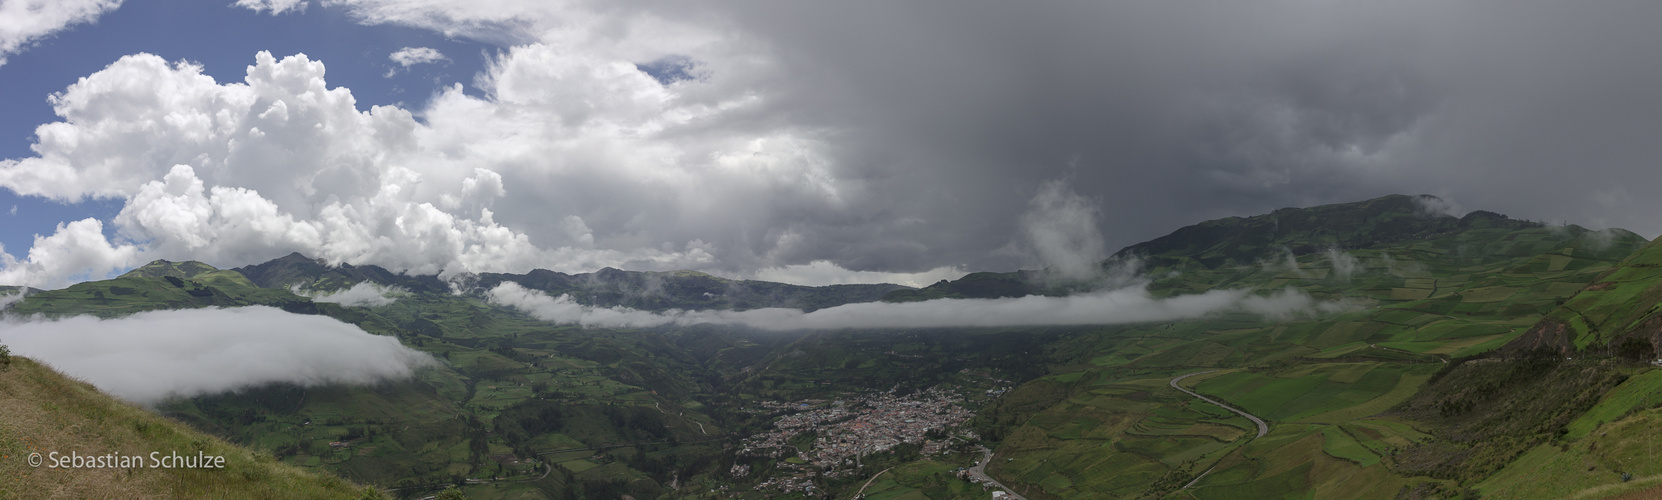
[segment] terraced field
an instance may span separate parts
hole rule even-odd
[[[1252,288],[1265,292],[1290,288],[1350,308],[1345,312],[1275,319],[1228,315],[1165,324],[1100,329],[1096,335],[1062,338],[1051,351],[1062,360],[1060,373],[1081,374],[1069,384],[1068,396],[1038,412],[1011,432],[999,452],[1014,459],[996,469],[1006,479],[1032,485],[1057,498],[1090,498],[1172,494],[1188,498],[1256,498],[1316,494],[1317,498],[1374,497],[1369,492],[1408,490],[1457,494],[1469,487],[1454,479],[1399,474],[1388,457],[1430,438],[1426,425],[1394,415],[1393,410],[1408,401],[1453,359],[1492,351],[1516,339],[1567,302],[1645,242],[1634,238],[1613,247],[1589,232],[1542,227],[1474,228],[1431,238],[1343,251],[1317,252],[1247,265],[1204,268],[1178,257],[1150,259],[1175,272],[1149,286],[1157,293],[1192,293],[1217,288]],[[1098,392],[1097,385],[1149,383],[1148,377],[1166,377],[1206,369],[1222,370],[1196,379],[1194,390],[1231,403],[1270,422],[1271,432],[1257,441],[1226,435],[1209,441],[1169,439],[1156,446],[1136,445],[1137,430],[1182,428],[1202,422],[1230,423],[1192,409],[1199,401],[1184,401],[1175,390],[1152,390],[1140,401],[1117,401]],[[1054,430],[1079,416],[1106,414],[1134,421],[1109,439],[1113,452],[1103,452],[1070,434],[1030,432],[1026,428]],[[1122,485],[1093,480],[1089,464],[1113,460],[1139,478]],[[1218,466],[1190,488],[1179,490],[1187,480],[1206,470],[1184,465],[1193,462]],[[1096,452],[1097,461],[1080,464],[1063,456]],[[1594,415],[1626,411],[1625,403],[1614,402]],[[1236,428],[1251,429],[1237,417]],[[1158,480],[1163,474],[1185,479]],[[1130,483],[1156,486],[1134,489]]]
[[[233,272],[193,263],[157,262],[116,279],[40,292],[12,307],[19,314],[116,316],[149,309],[266,305],[306,314],[326,314],[432,354],[444,363],[409,382],[372,387],[261,387],[239,393],[174,401],[161,407],[169,415],[238,442],[268,450],[279,460],[418,495],[473,477],[464,490],[483,499],[534,496],[597,498],[798,495],[751,492],[765,480],[802,472],[800,457],[739,457],[732,444],[795,411],[763,401],[835,401],[848,395],[948,386],[974,388],[962,404],[981,411],[957,439],[995,449],[988,473],[1030,498],[1352,498],[1551,497],[1637,493],[1662,484],[1662,469],[1649,461],[1652,430],[1662,425],[1662,373],[1644,364],[1662,337],[1662,250],[1631,233],[1544,226],[1478,211],[1463,219],[1425,215],[1406,196],[1202,223],[1123,251],[1113,265],[1137,262],[1153,298],[1229,289],[1297,305],[1258,312],[1242,309],[1169,322],[1108,326],[807,332],[787,335],[718,325],[612,330],[553,325],[448,289],[433,277],[395,275],[370,268],[329,268],[295,256]],[[784,301],[810,308],[881,296],[890,300],[1076,293],[1078,285],[1050,285],[1039,272],[979,273],[919,290],[873,287],[808,290],[687,273],[632,274],[614,269],[582,278],[550,272],[480,277],[650,309],[702,303],[739,308]],[[819,491],[846,498],[882,469],[865,493],[870,498],[961,498],[983,494],[952,472],[980,458],[960,452],[926,456],[910,444],[873,455],[857,477],[807,479]],[[336,290],[367,281],[406,290],[393,304],[358,308],[316,301],[291,286]],[[1172,379],[1197,372],[1184,386],[1268,421],[1266,434],[1247,418],[1173,388]],[[636,293],[651,279],[676,285],[663,296]]]

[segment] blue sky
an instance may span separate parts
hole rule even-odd
[[[45,39],[0,66],[0,109],[7,110],[0,122],[0,158],[30,157],[35,127],[57,120],[47,97],[129,53],[149,52],[171,61],[185,60],[202,65],[205,73],[221,83],[242,81],[255,53],[264,49],[279,57],[300,53],[327,64],[330,85],[350,87],[360,109],[391,104],[420,105],[438,88],[459,83],[476,96],[473,77],[499,47],[473,41],[447,38],[433,31],[392,25],[366,26],[354,21],[343,8],[312,5],[303,11],[272,15],[217,2],[169,0],[129,1],[90,24],[76,25]],[[0,245],[19,258],[31,247],[36,234],[49,235],[62,222],[94,217],[107,221],[122,209],[122,200],[94,199],[68,204],[36,196],[18,196],[8,189],[0,189]],[[439,50],[449,61],[402,68],[388,56],[403,47],[427,47]],[[389,79],[386,73],[395,68],[400,70]]]

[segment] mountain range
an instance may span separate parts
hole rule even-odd
[[[1662,484],[1662,465],[1648,461],[1649,431],[1662,425],[1662,371],[1650,366],[1662,337],[1662,248],[1629,231],[1540,224],[1481,210],[1454,217],[1433,196],[1397,196],[1202,222],[1115,252],[1096,279],[1063,278],[1046,270],[974,273],[921,288],[887,285],[804,286],[722,278],[694,271],[561,273],[546,270],[447,277],[400,274],[372,265],[331,264],[297,254],[230,270],[195,262],[154,262],[112,279],[28,293],[5,309],[17,322],[89,315],[116,321],[144,312],[259,307],[338,320],[438,360],[407,378],[365,384],[276,382],[169,399],[151,406],[170,426],[188,426],[284,464],[376,487],[375,494],[417,498],[453,486],[476,498],[962,498],[989,494],[958,472],[981,461],[988,475],[1026,498],[1445,498],[1483,496],[1530,498],[1643,494]],[[546,319],[492,297],[504,283],[606,314],[773,310],[858,314],[876,307],[962,307],[967,312],[1013,301],[1128,301],[1176,311],[1201,298],[1238,301],[1158,321],[1004,327],[850,328],[780,333],[717,320],[606,327]],[[43,392],[0,396],[0,403],[76,416],[88,410],[52,406]],[[933,425],[914,440],[851,426],[871,419],[897,429]],[[25,492],[50,491],[33,475]],[[952,421],[948,407],[963,408],[971,417]],[[1267,422],[1266,434],[1235,409]],[[355,289],[375,300],[344,300]]]

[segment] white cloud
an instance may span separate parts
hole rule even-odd
[[[94,22],[100,15],[120,6],[122,0],[7,0],[0,3],[0,67],[6,63],[9,56],[22,52],[33,43],[75,24]]]
[[[707,323],[736,324],[767,330],[817,330],[861,328],[1001,327],[1006,326],[1089,325],[1169,321],[1231,311],[1243,311],[1280,319],[1342,311],[1352,307],[1341,303],[1318,302],[1296,289],[1287,289],[1264,296],[1253,295],[1244,290],[1213,290],[1201,294],[1155,299],[1140,286],[1064,297],[1031,296],[999,299],[944,299],[907,303],[874,302],[849,304],[805,313],[795,309],[774,308],[743,311],[694,310],[690,311],[674,310],[658,313],[621,307],[600,307],[580,305],[565,295],[555,297],[508,282],[487,291],[490,302],[519,309],[543,321],[589,327],[645,327]]]
[[[224,266],[255,262],[296,251],[327,259],[421,273],[524,271],[537,267],[582,273],[606,266],[654,270],[686,268],[740,274],[825,260],[816,241],[804,241],[797,252],[773,252],[781,230],[817,235],[819,227],[858,229],[882,214],[857,214],[867,184],[837,172],[821,128],[788,124],[748,124],[773,104],[757,91],[759,59],[725,57],[758,49],[730,46],[731,34],[651,16],[629,19],[622,38],[593,9],[510,3],[485,15],[463,6],[429,5],[436,10],[408,17],[403,5],[367,2],[347,5],[365,23],[484,26],[523,21],[534,37],[495,56],[475,81],[485,97],[468,96],[458,86],[441,90],[419,109],[380,105],[361,111],[349,89],[328,86],[323,64],[302,55],[280,58],[261,52],[241,82],[215,82],[201,67],[145,54],[127,56],[51,97],[60,121],[38,127],[34,157],[0,160],[0,187],[63,201],[105,196],[127,200],[112,244],[138,247],[143,258],[194,259]],[[715,75],[703,73],[697,82],[665,86],[635,66],[667,55],[727,59]],[[299,9],[305,2],[245,1],[240,6],[274,14]],[[865,262],[858,270],[929,269],[920,265]],[[412,49],[397,59],[411,64],[443,55]]]
[[[191,64],[171,64],[147,53],[125,57],[52,98],[56,112],[66,120],[38,128],[37,157],[0,161],[0,185],[20,193],[74,201],[87,196],[115,196],[128,200],[114,224],[143,258],[195,259],[227,266],[255,262],[298,251],[336,262],[379,265],[416,274],[526,270],[537,267],[586,272],[600,267],[695,268],[713,265],[712,246],[693,236],[674,243],[659,238],[643,239],[648,227],[622,228],[608,246],[602,233],[567,242],[557,236],[535,245],[530,233],[503,225],[489,207],[507,203],[530,225],[550,208],[576,210],[584,207],[559,201],[565,195],[596,192],[593,182],[639,189],[667,188],[666,180],[642,174],[659,163],[596,170],[547,164],[551,158],[569,158],[584,165],[616,165],[612,152],[637,151],[627,143],[643,141],[637,128],[623,131],[588,120],[595,130],[547,121],[542,110],[469,97],[454,88],[437,97],[423,126],[405,109],[382,106],[359,112],[349,91],[325,86],[323,65],[302,55],[279,59],[260,52],[243,83],[219,84]],[[538,98],[521,93],[528,83],[506,75],[499,96],[540,106]],[[566,151],[547,138],[611,144],[604,155],[582,158],[583,144]],[[514,192],[500,170],[520,176]],[[500,67],[515,67],[514,55],[498,61]],[[639,120],[656,121],[656,113],[636,113]],[[656,83],[643,74],[624,77]],[[660,214],[675,212],[674,207],[659,206]],[[663,103],[662,93],[646,102]],[[682,183],[681,190],[705,187]]]
[[[323,293],[310,293],[299,289],[298,284],[290,290],[297,294],[309,296],[316,302],[335,303],[350,307],[379,307],[389,305],[397,301],[397,297],[407,292],[397,287],[385,287],[369,282],[360,282],[346,289]]]
[[[304,13],[308,5],[309,0],[237,0],[234,5],[250,9],[259,12],[269,12],[274,15],[292,11],[298,13]]]
[[[1360,261],[1355,257],[1344,251],[1334,248],[1330,248],[1326,252],[1328,258],[1333,268],[1334,274],[1337,278],[1348,281],[1353,274],[1362,268]]]
[[[33,246],[29,251],[27,259],[20,260],[7,253],[0,246],[0,284],[29,286],[50,289],[89,279],[102,279],[118,271],[132,267],[140,250],[133,245],[112,245],[102,233],[104,225],[98,219],[88,218],[64,224],[60,223],[51,236],[36,235]]]
[[[1037,194],[1029,202],[1029,207],[1020,220],[1025,245],[1047,269],[1063,278],[1075,280],[1087,280],[1102,274],[1102,262],[1107,258],[1107,249],[1099,227],[1100,210],[1093,200],[1079,195],[1070,188],[1066,180],[1056,179],[1044,183]]]
[[[435,49],[424,47],[405,47],[390,54],[389,59],[406,68],[413,65],[434,63],[449,60],[442,53]]]
[[[1305,273],[1301,267],[1296,257],[1288,247],[1280,247],[1280,254],[1276,257],[1263,260],[1260,264],[1264,272],[1277,274],[1282,273],[1301,278],[1306,277]]]
[[[839,284],[873,284],[888,283],[916,287],[924,287],[943,280],[957,280],[968,273],[957,267],[942,267],[918,273],[907,273],[864,271],[851,271],[826,260],[818,260],[806,264],[770,267],[758,270],[751,278],[758,280],[788,283],[807,286],[819,286]]]
[[[108,393],[142,404],[153,404],[174,395],[184,397],[225,392],[268,383],[290,383],[308,386],[331,384],[366,384],[409,377],[417,369],[434,363],[428,355],[400,345],[395,338],[368,334],[354,326],[323,316],[293,314],[267,307],[143,312],[114,320],[80,316],[54,320],[12,321],[0,330],[0,340],[17,354],[43,361],[71,376],[84,379]]]
[[[1439,216],[1462,217],[1468,212],[1457,203],[1442,197],[1426,195],[1419,195],[1411,197],[1421,215],[1430,216]]]

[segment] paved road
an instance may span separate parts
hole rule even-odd
[[[1205,371],[1187,374],[1175,378],[1170,381],[1170,386],[1185,393],[1189,394],[1204,401],[1224,408],[1241,415],[1256,423],[1258,430],[1256,437],[1263,437],[1268,432],[1268,426],[1262,419],[1241,410],[1199,394],[1183,387],[1179,385],[1179,381],[1189,377],[1215,372],[1216,370]]]
[[[1214,372],[1218,370],[1210,370],[1183,375],[1175,378],[1169,382],[1171,387],[1207,402],[1229,410],[1245,417],[1254,422],[1258,428],[1258,432],[1254,439],[1264,436],[1268,430],[1267,424],[1262,419],[1238,409],[1189,390],[1179,385],[1180,381],[1189,377]],[[1215,462],[1213,466],[1183,486],[1180,490],[1189,488],[1214,470],[1217,465]]]
[[[968,471],[971,477],[979,481],[989,482],[1002,489],[1012,498],[1016,500],[1027,500],[1026,498],[1017,493],[1013,490],[985,474],[985,468],[993,455],[992,449],[982,448],[984,452],[984,457],[978,464],[972,467]]]
[[[875,479],[885,473],[889,472],[893,467],[884,470],[871,477],[852,498],[857,499],[863,498],[863,493]]]

